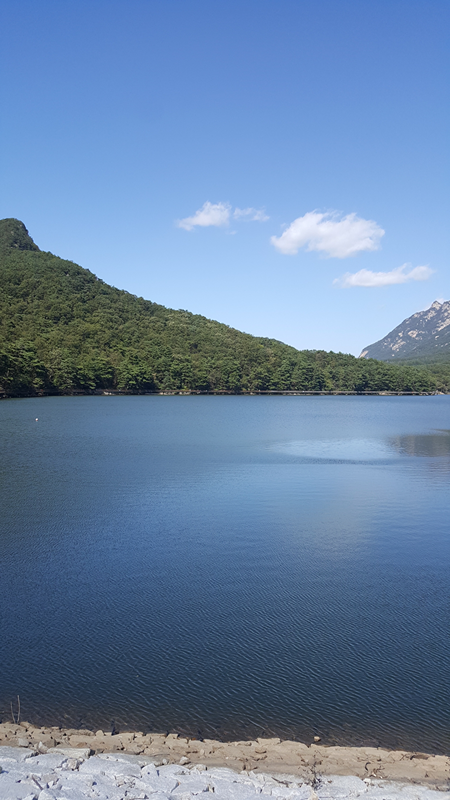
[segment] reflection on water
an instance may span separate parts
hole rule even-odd
[[[276,448],[279,452],[300,458],[332,462],[336,461],[365,462],[377,459],[387,459],[391,454],[388,444],[380,440],[364,438],[359,439],[324,439],[320,440],[314,439],[308,439],[280,444]]]
[[[307,438],[290,442],[279,443],[269,448],[274,451],[303,460],[317,462],[331,463],[335,462],[366,463],[389,460],[393,457],[404,456],[422,457],[440,459],[439,463],[433,465],[433,469],[450,470],[450,430],[440,430],[433,433],[404,434],[384,439],[357,438],[315,439]]]
[[[444,430],[433,433],[410,435],[401,435],[390,439],[391,446],[402,455],[437,458],[450,458],[450,431]]]

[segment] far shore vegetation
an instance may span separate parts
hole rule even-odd
[[[196,391],[244,393],[264,391],[335,392],[448,392],[450,387],[450,366],[446,363],[428,365],[392,364],[374,360],[359,359],[347,354],[312,350],[298,350],[276,340],[252,336],[188,311],[170,309],[110,286],[82,267],[37,248],[23,224],[15,219],[0,220],[0,395],[7,396],[88,393],[101,391],[146,392]]]

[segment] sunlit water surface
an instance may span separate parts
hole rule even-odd
[[[23,717],[36,722],[84,727],[176,731],[195,736],[233,738],[276,735],[307,740],[318,733],[324,742],[371,743],[442,752],[450,751],[450,535],[449,531],[450,397],[92,397],[13,400],[0,402],[0,717],[10,718],[10,704],[19,694]]]

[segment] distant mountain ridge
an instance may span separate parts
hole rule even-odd
[[[428,361],[434,358],[439,360],[446,356],[450,357],[450,301],[440,302],[436,300],[428,309],[414,314],[405,320],[382,339],[364,348],[359,357],[367,359],[372,358],[385,361],[400,360]]]

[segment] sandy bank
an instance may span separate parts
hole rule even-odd
[[[238,772],[285,774],[296,776],[306,783],[313,785],[317,776],[355,776],[361,779],[396,781],[418,784],[443,791],[450,789],[450,758],[417,752],[391,751],[379,748],[324,746],[319,743],[307,745],[292,741],[281,741],[276,738],[226,743],[210,739],[200,740],[182,738],[174,734],[148,734],[128,732],[113,734],[107,732],[46,727],[37,728],[23,721],[19,724],[0,723],[0,746],[16,746],[44,753],[54,748],[86,748],[91,754],[120,753],[150,758],[155,765],[178,764],[185,766],[202,765],[207,768],[227,767]]]

